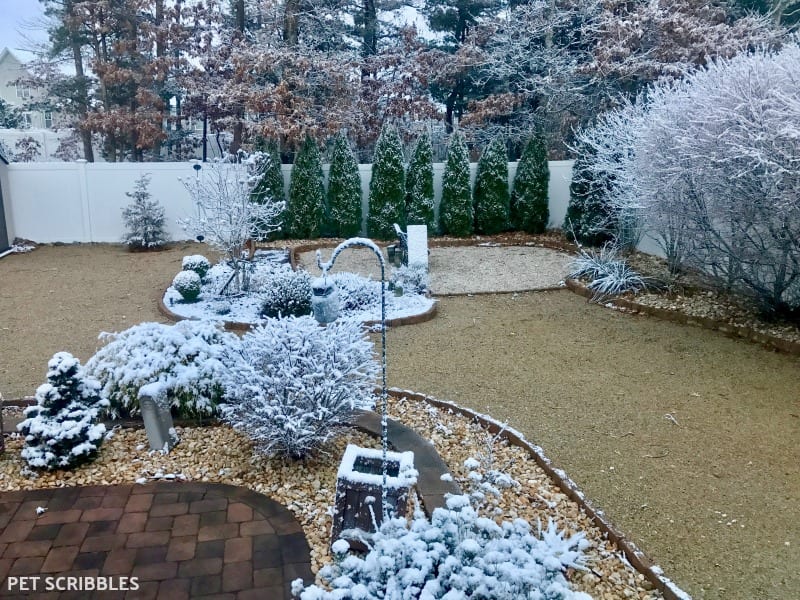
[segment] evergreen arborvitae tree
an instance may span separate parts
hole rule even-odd
[[[369,191],[368,233],[372,237],[380,239],[391,239],[395,237],[394,223],[405,227],[405,176],[402,145],[397,129],[388,124],[384,124],[376,144]]]
[[[320,234],[324,211],[324,192],[323,175],[320,155],[315,141],[310,136],[306,136],[303,144],[295,159],[291,177],[288,201],[283,222],[287,237],[299,239],[309,239],[318,238]]]
[[[149,191],[150,175],[146,173],[136,180],[134,192],[126,192],[126,196],[132,199],[132,203],[123,209],[122,214],[127,231],[122,240],[131,248],[139,250],[159,248],[167,243],[166,235],[164,229],[165,216],[164,209],[157,201],[151,200],[151,195]]]
[[[467,148],[463,137],[460,132],[456,132],[450,140],[447,151],[447,158],[443,176],[442,193],[440,204],[439,217],[441,232],[446,235],[459,236],[467,236],[473,234],[473,209],[470,182],[470,168]]]
[[[51,470],[71,468],[94,458],[104,438],[106,430],[104,424],[96,422],[99,410],[109,404],[100,397],[100,385],[98,381],[86,375],[78,360],[68,353],[59,351],[48,363],[47,383],[38,387],[36,394],[37,405],[25,409],[26,419],[17,427],[25,438],[26,445],[21,454],[31,467]]]
[[[512,227],[517,230],[525,231],[529,233],[541,233],[545,231],[549,218],[548,192],[549,176],[549,168],[547,158],[547,150],[543,138],[539,135],[534,135],[528,142],[524,150],[519,163],[513,186],[510,203]]]
[[[573,168],[570,189],[570,198],[563,227],[565,231],[573,236],[578,243],[595,246],[599,246],[613,239],[613,221],[612,210],[607,199],[608,191],[608,185],[602,181],[598,181],[587,167],[591,161],[591,155],[587,149],[577,155]]]
[[[339,133],[335,141],[331,160],[327,198],[327,221],[326,232],[335,237],[347,238],[358,235],[361,230],[362,218],[362,199],[361,180],[358,168],[358,164],[347,139],[343,133]]]
[[[491,141],[482,154],[477,167],[474,195],[475,229],[477,233],[491,235],[507,230],[509,225],[509,207],[510,201],[508,189],[508,168],[507,153],[504,139],[499,135]]]
[[[435,227],[434,212],[434,200],[432,150],[430,139],[427,133],[423,133],[417,141],[408,171],[406,180],[407,202],[407,224],[413,224],[426,225],[429,231],[433,232]]]
[[[258,166],[259,172],[259,179],[252,191],[250,199],[259,205],[269,201],[285,201],[284,182],[278,145],[273,141],[268,141],[265,146],[261,162]],[[258,239],[264,241],[270,238],[269,234],[259,234]]]

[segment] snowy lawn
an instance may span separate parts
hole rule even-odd
[[[286,251],[261,250],[256,253],[254,260],[248,265],[251,288],[248,293],[221,293],[233,273],[232,268],[224,263],[213,265],[203,280],[199,298],[194,302],[186,302],[173,285],[168,288],[163,297],[164,305],[172,312],[181,317],[199,319],[222,319],[229,322],[256,324],[265,320],[261,313],[264,305],[270,295],[276,279],[285,276],[290,269]],[[340,319],[359,321],[379,321],[381,317],[380,294],[380,282],[355,274],[338,272],[330,275],[338,288],[340,300]],[[426,313],[436,301],[422,294],[405,291],[402,296],[396,296],[393,291],[386,290],[386,318],[393,319],[413,316]]]

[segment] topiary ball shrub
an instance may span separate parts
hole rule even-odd
[[[79,361],[67,352],[58,352],[48,363],[47,383],[40,385],[36,392],[37,405],[25,409],[25,419],[17,428],[25,438],[25,447],[20,454],[30,467],[49,470],[73,468],[94,458],[104,438],[106,430],[102,423],[97,423],[99,410],[109,405],[108,401],[101,398],[99,382],[86,374]]]
[[[182,271],[193,271],[200,276],[201,280],[205,279],[206,275],[211,267],[211,265],[207,258],[201,255],[191,255],[183,257],[182,261]]]
[[[311,311],[311,276],[305,271],[295,271],[288,269],[277,270],[263,291],[264,299],[261,311],[262,316],[274,318],[309,315]]]
[[[201,278],[194,270],[189,271],[182,271],[177,274],[173,280],[172,287],[179,292],[184,302],[190,303],[196,301],[199,297],[202,283]]]

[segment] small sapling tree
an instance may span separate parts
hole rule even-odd
[[[165,218],[164,209],[157,201],[151,200],[151,194],[149,190],[150,174],[144,174],[136,180],[134,190],[125,195],[132,199],[132,203],[123,209],[122,214],[127,230],[123,240],[131,249],[140,250],[154,249],[164,246],[167,242],[166,235],[164,230]]]

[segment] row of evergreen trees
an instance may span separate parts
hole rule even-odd
[[[505,142],[499,136],[485,149],[478,163],[474,192],[470,184],[469,156],[463,137],[456,132],[448,147],[438,225],[435,219],[431,139],[424,133],[417,141],[406,170],[401,139],[393,126],[385,125],[375,147],[369,193],[368,236],[379,239],[392,239],[395,235],[393,225],[425,224],[430,231],[450,235],[493,234],[512,229],[536,233],[544,231],[549,218],[548,201],[549,174],[545,144],[539,136],[532,137],[522,155],[511,194],[508,189],[508,166]],[[327,194],[324,188],[321,158],[318,147],[312,138],[306,138],[295,159],[283,222],[283,231],[287,238],[350,237],[361,232],[361,180],[356,159],[345,136],[340,133],[335,140],[331,161]],[[268,149],[270,159],[251,197],[259,203],[267,198],[283,198],[283,181],[277,147],[271,145]]]

